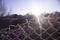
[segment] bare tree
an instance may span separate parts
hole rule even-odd
[[[3,1],[4,0],[0,0],[0,15],[1,17],[4,16],[4,15],[6,11],[5,5]]]

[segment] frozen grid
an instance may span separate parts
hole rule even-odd
[[[24,23],[26,24],[18,25],[19,26],[10,25],[9,28],[4,29],[0,30],[0,40],[60,40],[60,24],[59,26],[57,25],[56,27],[52,26],[48,26],[47,28],[43,26],[41,27],[43,28],[36,29],[36,30],[30,26],[29,27],[29,23]],[[21,30],[20,35],[18,35],[19,33],[18,34],[14,33],[18,30],[21,29],[22,31]],[[13,29],[11,29],[11,26],[15,28]],[[26,25],[27,25],[27,26],[26,27]],[[17,28],[16,29],[16,27],[17,27]]]

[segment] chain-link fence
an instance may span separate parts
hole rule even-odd
[[[56,26],[45,26],[43,25],[42,27],[35,30],[34,28],[29,25],[29,23],[27,23],[20,25],[18,24],[17,26],[13,25],[9,25],[9,27],[4,29],[0,30],[0,40],[60,40],[60,25],[56,24],[54,25]],[[38,26],[37,25],[37,27],[38,27]]]

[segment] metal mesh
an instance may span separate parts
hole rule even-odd
[[[9,26],[9,27],[5,29],[0,30],[0,40],[60,40],[60,26],[57,25],[56,27],[54,26],[47,26],[49,27],[42,26],[42,28],[39,28],[35,30],[34,28],[28,25],[28,22],[27,24],[17,25],[18,26],[10,25]]]

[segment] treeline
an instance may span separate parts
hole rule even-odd
[[[49,27],[51,27],[58,28],[60,25],[60,12],[55,12],[51,13],[43,14],[41,18],[40,19],[41,26],[45,28],[45,29]]]
[[[24,15],[20,15],[14,14],[13,15],[1,16],[0,17],[0,28],[5,28],[9,26],[10,25],[14,25],[26,23],[26,19],[28,19],[28,21],[32,21],[35,20],[33,15],[31,15],[27,14],[23,16]]]
[[[22,24],[26,22],[26,18],[30,24],[30,26],[31,26],[36,29],[40,27],[36,27],[40,25],[39,24],[35,22],[37,21],[37,20],[35,16],[33,15],[27,14],[23,16],[24,15],[20,15],[14,14],[13,15],[1,16],[0,17],[0,28],[5,28],[9,26],[9,25],[13,25]],[[57,21],[59,24],[60,20],[60,12],[55,12],[53,13],[49,13],[41,15],[39,16],[43,16],[41,18],[39,17],[40,18],[40,22],[42,26],[46,25],[45,26],[53,25],[53,24],[57,25]]]

